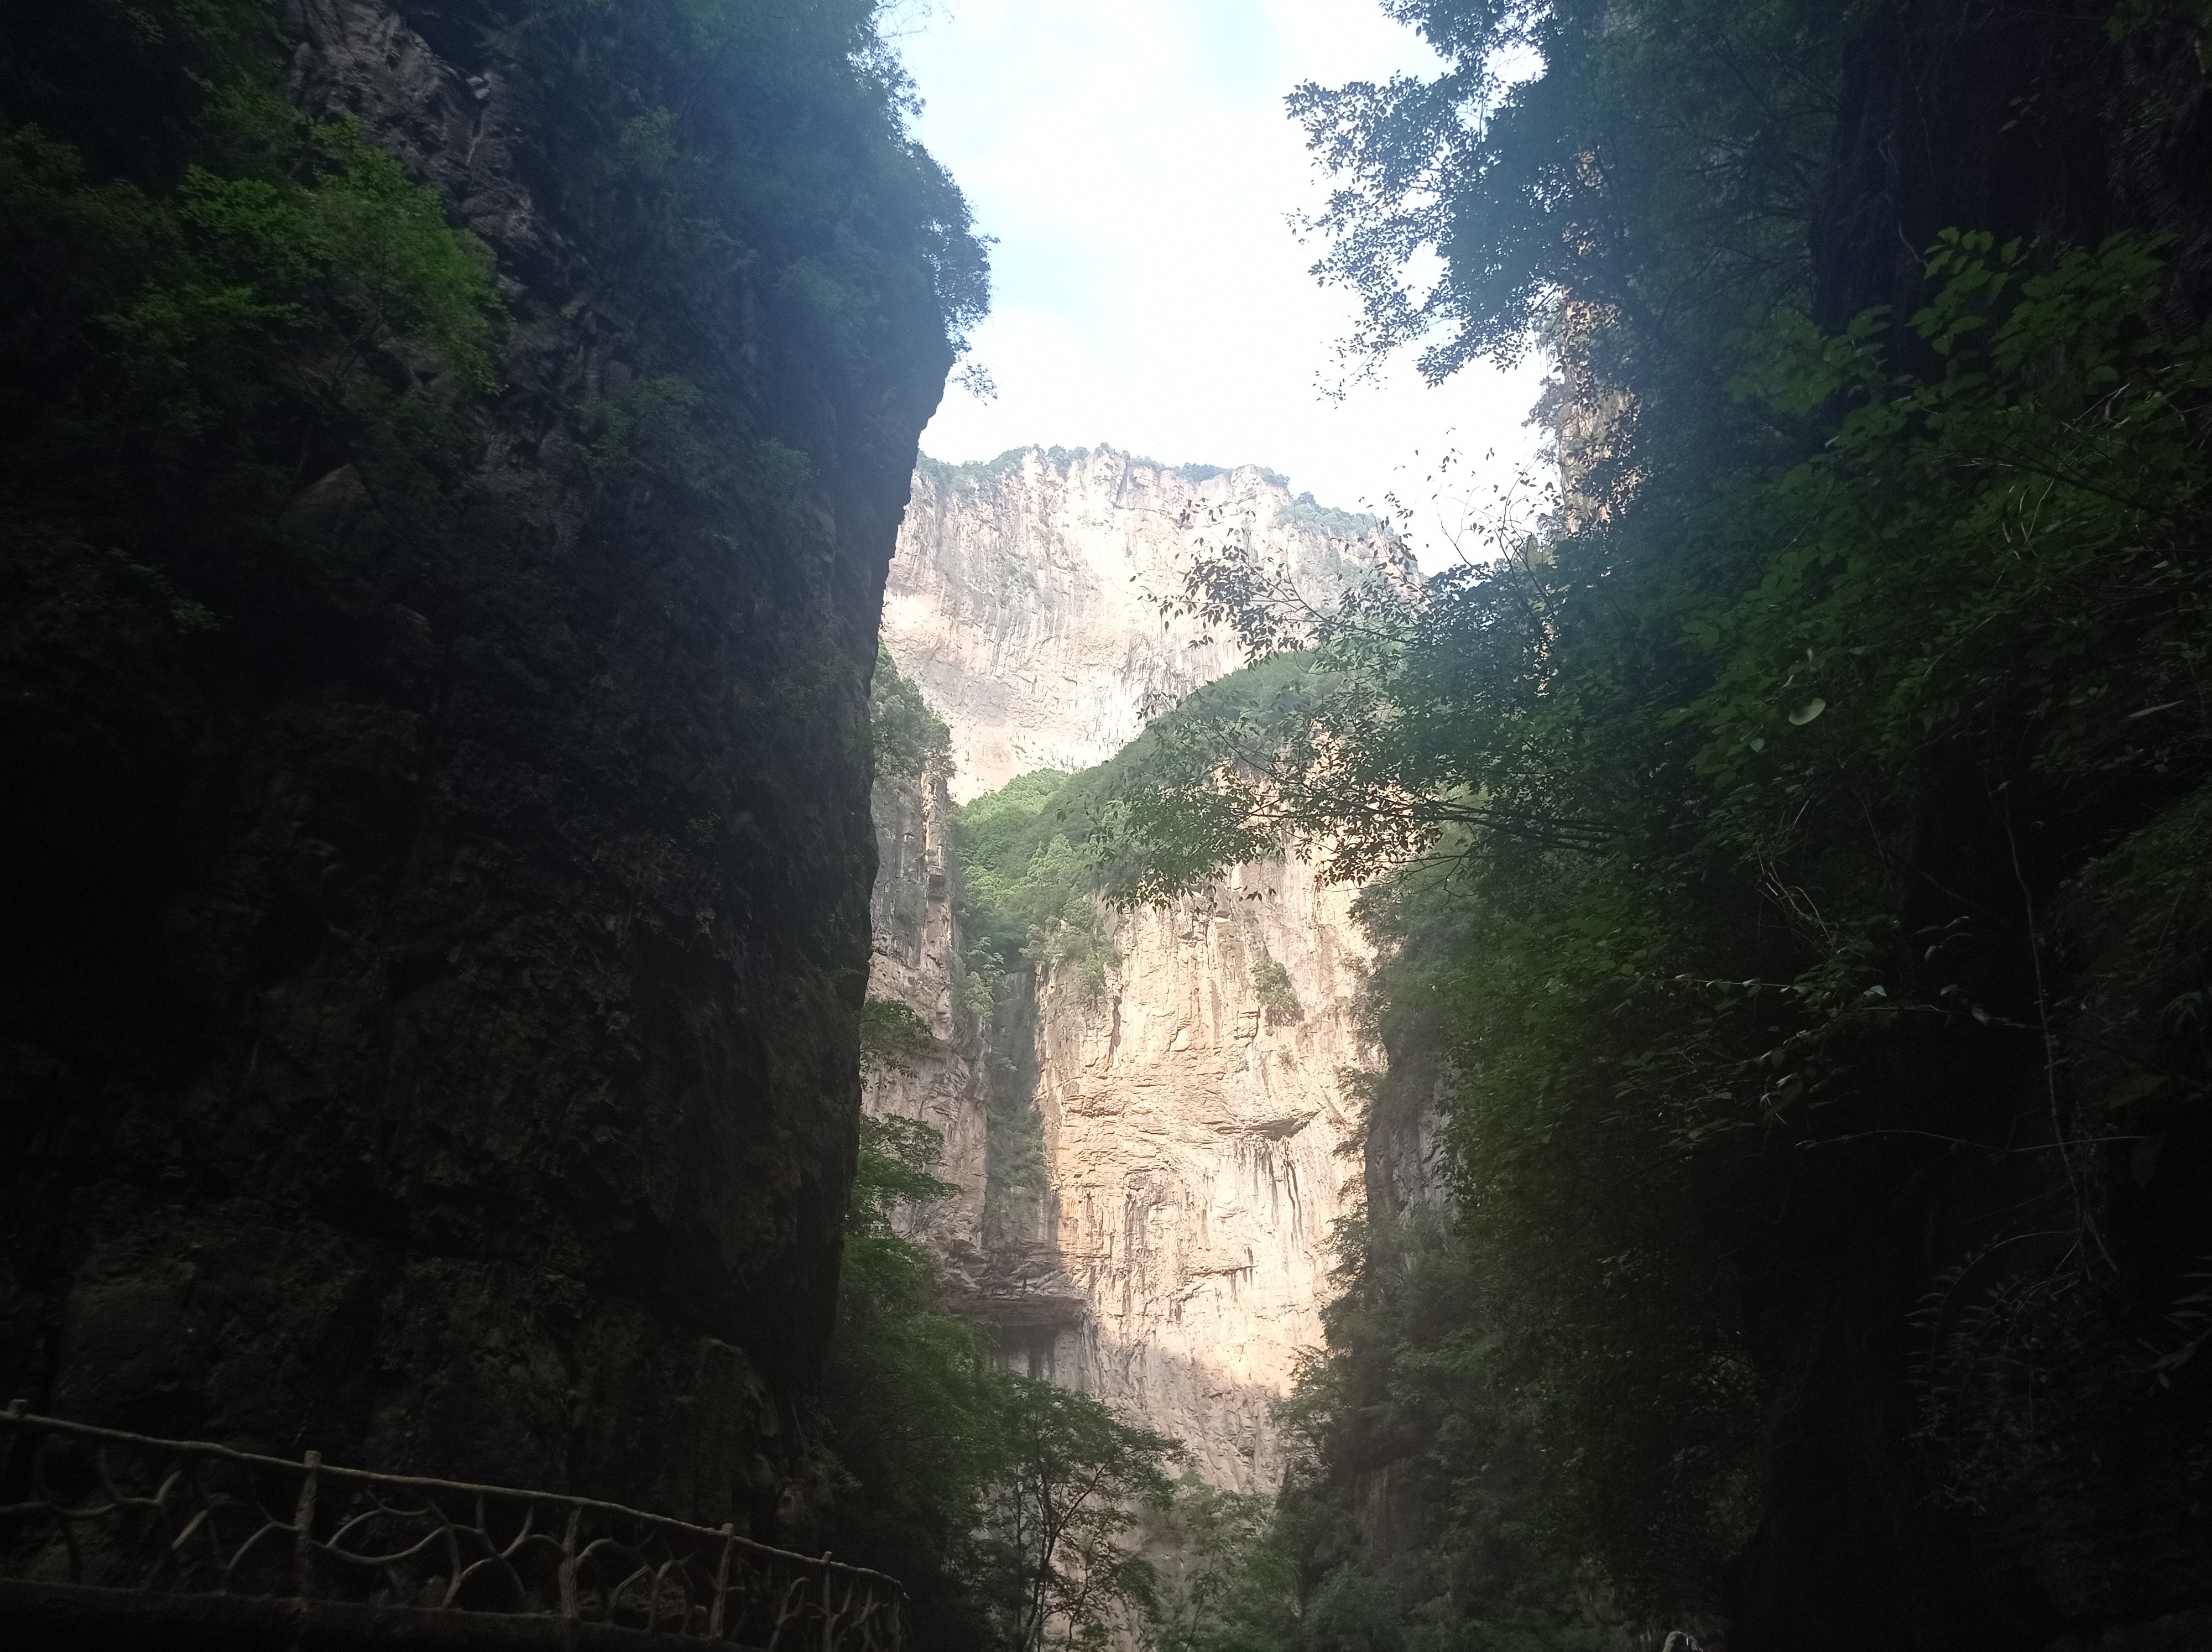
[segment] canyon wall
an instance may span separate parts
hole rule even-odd
[[[908,1236],[929,1242],[957,1281],[971,1281],[981,1265],[987,1156],[981,1029],[957,999],[960,940],[953,897],[957,872],[950,842],[952,809],[946,772],[933,765],[915,777],[877,781],[872,800],[878,868],[870,908],[873,943],[867,992],[871,999],[905,1005],[921,1018],[935,1047],[903,1064],[870,1070],[865,1076],[864,1105],[870,1114],[919,1120],[941,1133],[945,1153],[935,1174],[959,1191],[939,1203],[902,1211],[896,1220]]]
[[[1167,466],[1103,446],[1095,450],[1017,449],[989,463],[955,467],[926,460],[918,471],[885,593],[883,641],[952,731],[956,763],[952,795],[964,801],[1034,768],[1082,769],[1107,760],[1135,738],[1151,713],[1243,664],[1233,641],[1159,606],[1182,595],[1184,574],[1204,548],[1248,547],[1304,592],[1322,593],[1362,571],[1413,578],[1412,561],[1376,519],[1320,506],[1262,467]]]
[[[457,385],[427,347],[348,336],[375,400],[285,397],[338,369],[257,343],[247,394],[188,425],[134,426],[79,307],[153,277],[77,252],[86,218],[8,197],[10,245],[33,246],[7,338],[0,659],[0,1396],[85,1421],[389,1469],[568,1490],[799,1541],[811,1479],[799,1407],[829,1339],[858,1114],[857,1029],[873,863],[865,727],[878,601],[917,446],[952,361],[945,271],[981,264],[958,200],[852,65],[852,33],[717,35],[682,8],[547,8],[498,0],[294,0],[236,47],[270,58],[243,80],[363,136],[346,209],[416,203],[392,254],[483,271],[496,304],[482,385]],[[94,6],[12,22],[0,105],[160,203],[183,168],[190,109],[230,60],[177,57],[237,8],[154,25]],[[639,107],[663,112],[661,153],[627,147]],[[255,212],[283,217],[291,185],[250,181]],[[161,398],[203,389],[181,346]],[[70,447],[89,408],[106,409],[102,441]],[[281,155],[250,179],[308,176]],[[289,280],[280,262],[223,280]]]
[[[885,646],[951,729],[955,776],[878,789],[876,815],[882,859],[872,994],[907,1002],[939,1033],[939,1050],[909,1074],[872,1079],[867,1107],[924,1119],[946,1134],[946,1177],[970,1190],[926,1221],[969,1309],[998,1323],[1008,1361],[1104,1399],[1190,1446],[1195,1467],[1218,1486],[1272,1490],[1282,1467],[1267,1408],[1288,1390],[1298,1351],[1319,1343],[1333,1226],[1360,1198],[1358,1165],[1339,1151],[1357,1127],[1351,1075],[1376,1063],[1357,1011],[1370,953],[1350,915],[1352,890],[1326,885],[1302,862],[1245,866],[1168,906],[1116,915],[1112,935],[1120,959],[1100,989],[1039,965],[982,1029],[963,1028],[953,1007],[960,948],[942,825],[951,796],[975,796],[1039,766],[1076,769],[1109,758],[1140,730],[1147,712],[1240,665],[1233,645],[1159,609],[1205,544],[1243,544],[1316,597],[1359,570],[1410,578],[1410,562],[1378,524],[1295,499],[1281,478],[1254,467],[1170,469],[1107,449],[1073,454],[1028,448],[988,465],[921,467],[886,592]],[[975,1199],[996,1083],[1042,1133],[1045,1186],[1036,1197],[1008,1201],[988,1235]]]
[[[1329,1294],[1332,1226],[1357,1205],[1358,1167],[1340,1151],[1356,1132],[1360,1103],[1347,1092],[1347,1074],[1375,1064],[1356,1012],[1369,953],[1350,915],[1352,890],[1319,883],[1311,866],[1294,861],[1245,866],[1166,907],[1131,912],[1115,928],[1122,963],[1095,1000],[1050,975],[1039,986],[1037,1095],[1053,1179],[1053,1237],[1062,1267],[1087,1309],[1081,1321],[1059,1328],[1051,1352],[1054,1376],[1125,1407],[1189,1446],[1194,1467],[1212,1485],[1244,1491],[1273,1491],[1283,1467],[1268,1407],[1287,1392],[1298,1352],[1321,1343],[1320,1309]],[[1261,969],[1270,960],[1282,969],[1271,993]]]

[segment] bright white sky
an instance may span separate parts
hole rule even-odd
[[[960,463],[1024,445],[1113,446],[1173,463],[1263,464],[1328,505],[1379,507],[1387,490],[1421,504],[1415,548],[1431,568],[1449,556],[1433,529],[1441,508],[1422,480],[1441,449],[1456,447],[1469,466],[1450,490],[1460,496],[1528,462],[1537,443],[1524,424],[1541,373],[1534,364],[1508,375],[1479,366],[1431,390],[1407,360],[1337,404],[1320,393],[1353,309],[1348,293],[1320,288],[1307,272],[1321,248],[1299,244],[1285,215],[1319,207],[1326,187],[1281,100],[1305,78],[1333,84],[1437,67],[1424,42],[1365,0],[903,0],[885,20],[926,101],[918,135],[964,189],[981,233],[994,236],[993,313],[975,333],[974,354],[999,389],[988,403],[955,385],[921,440],[929,455]]]

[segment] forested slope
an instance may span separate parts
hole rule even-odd
[[[1369,1218],[1346,1236],[1346,1290],[1298,1409],[1311,1455],[1211,1643],[1316,1649],[1607,1645],[1678,1625],[1745,1651],[2193,1644],[2212,1620],[2211,1141],[2205,1002],[2212,939],[2212,701],[2206,696],[2212,183],[2203,7],[1880,0],[1861,4],[1407,3],[1394,6],[1450,64],[1440,81],[1305,89],[1293,101],[1339,178],[1322,269],[1362,295],[1364,348],[1418,347],[1431,375],[1541,345],[1552,354],[1563,489],[1540,519],[1499,523],[1485,562],[1316,620],[1227,552],[1194,577],[1193,599],[1278,663],[1273,677],[1189,706],[1123,789],[1115,854],[1139,896],[1293,841],[1328,847],[1395,950],[1376,1006],[1394,1066],[1370,1118]],[[1423,1202],[1421,1132],[1441,1133],[1449,1196]]]

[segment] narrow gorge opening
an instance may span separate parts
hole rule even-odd
[[[33,1648],[629,1647],[681,1639],[772,1652],[2151,1652],[2212,1647],[2212,4],[2187,0],[1127,0],[1112,13],[1004,0],[43,0],[0,10],[0,1644]]]
[[[884,1074],[865,1100],[870,1113],[923,1119],[950,1142],[972,1143],[946,1178],[984,1185],[981,1209],[931,1214],[930,1242],[1018,1364],[1105,1400],[1185,1443],[1198,1470],[1218,1491],[1273,1495],[1281,1474],[1270,1407],[1287,1397],[1297,1354],[1318,1344],[1333,1225],[1343,1216],[1358,1075],[1380,1059],[1361,1031],[1367,944],[1351,916],[1351,891],[1326,888],[1304,861],[1242,866],[1162,908],[1110,906],[1092,854],[1121,738],[1134,738],[1149,702],[1178,697],[1234,668],[1235,655],[1158,606],[1177,592],[1203,538],[1227,523],[1307,587],[1335,588],[1375,567],[1407,577],[1403,552],[1373,519],[1322,515],[1266,471],[1162,467],[1106,448],[1075,454],[1030,450],[968,472],[924,467],[887,592],[886,694],[941,708],[947,733],[932,767],[878,787],[878,998],[931,1017],[941,1053],[923,1070]]]

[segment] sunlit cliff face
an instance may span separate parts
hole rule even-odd
[[[1303,590],[1320,592],[1362,569],[1410,577],[1412,562],[1374,519],[1317,507],[1259,466],[1169,468],[1103,448],[1077,455],[1021,449],[985,466],[926,466],[917,476],[886,590],[882,635],[894,657],[951,727],[957,766],[952,795],[963,801],[1040,767],[1078,771],[1109,759],[1136,736],[1149,714],[1243,664],[1232,640],[1161,606],[1183,596],[1183,576],[1202,548],[1249,545]]]
[[[945,844],[951,796],[973,797],[1036,767],[1082,768],[1109,758],[1139,732],[1148,712],[1240,665],[1232,644],[1161,608],[1202,545],[1247,543],[1301,585],[1324,585],[1361,566],[1407,573],[1403,555],[1379,528],[1295,501],[1281,480],[1259,470],[1172,471],[1109,451],[1073,457],[1030,450],[991,466],[919,475],[887,592],[884,639],[950,727],[958,769],[946,790],[925,783],[878,787],[874,996],[907,1002],[938,1032],[940,1049],[908,1072],[872,1080],[870,1110],[922,1118],[946,1136],[944,1175],[968,1191],[916,1220],[971,1310],[998,1323],[1010,1363],[1112,1401],[1189,1446],[1194,1467],[1217,1485],[1271,1490],[1282,1470],[1268,1406],[1287,1392],[1299,1350],[1319,1345],[1334,1225],[1358,1200],[1358,1165],[1339,1151],[1358,1122],[1347,1079],[1377,1061],[1353,1011],[1370,955],[1350,914],[1351,894],[1298,862],[1248,866],[1164,908],[1135,910],[1114,920],[1119,961],[1100,990],[1041,966],[1031,999],[999,1017],[988,1047],[951,1008],[958,937]],[[1018,1223],[986,1240],[981,1206],[993,1062],[1029,1090],[1042,1129],[1048,1189]]]
[[[1267,1407],[1287,1392],[1299,1350],[1319,1345],[1334,1224],[1358,1200],[1359,1168],[1339,1151],[1358,1122],[1346,1075],[1376,1062],[1352,1012],[1369,956],[1350,915],[1351,890],[1319,884],[1311,867],[1297,862],[1248,866],[1170,906],[1129,914],[1116,932],[1123,962],[1104,993],[1087,1004],[1074,985],[1048,980],[1040,992],[1038,1095],[1054,1185],[1053,1239],[1087,1315],[1054,1339],[1054,1376],[1140,1412],[1153,1427],[1186,1440],[1198,1470],[1212,1484],[1248,1491],[1273,1489],[1282,1468]]]

